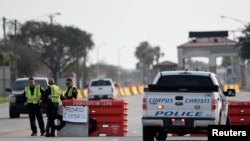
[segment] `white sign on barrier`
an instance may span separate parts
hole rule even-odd
[[[83,123],[87,122],[88,118],[88,106],[66,106],[64,107],[63,108],[63,121],[75,122],[82,123]]]

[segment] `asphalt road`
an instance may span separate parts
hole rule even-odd
[[[30,141],[35,139],[37,141],[46,141],[51,140],[56,141],[54,140],[67,141],[73,141],[71,140],[77,141],[81,141],[85,140],[92,141],[142,141],[142,129],[141,120],[142,112],[141,107],[142,99],[142,95],[138,96],[132,96],[124,98],[128,103],[128,132],[126,136],[124,137],[69,137],[62,137],[48,138],[39,136],[35,137],[31,137],[30,135],[31,131],[29,125],[29,120],[27,115],[21,115],[21,118],[11,119],[9,119],[8,114],[8,104],[1,104],[0,107],[0,140],[3,141]],[[207,137],[191,137],[187,136],[185,137],[168,137],[167,141],[168,140],[207,140]],[[237,100],[250,101],[250,93],[248,92],[242,92],[237,94],[238,95],[234,98],[229,98],[230,100],[234,99]],[[46,121],[46,117],[44,114],[44,121]]]

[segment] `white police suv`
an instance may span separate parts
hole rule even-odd
[[[223,86],[220,82],[216,74],[210,72],[192,71],[166,71],[158,73],[152,84],[148,85],[148,88],[145,88],[145,91],[143,99],[143,114],[142,118],[143,132],[143,141],[153,141],[155,137],[158,140],[165,140],[168,133],[175,133],[179,135],[183,135],[193,133],[199,134],[200,133],[207,133],[207,125],[224,125],[229,123],[228,118],[228,104],[226,100],[225,96],[235,96],[235,90],[229,88],[225,93],[223,90]]]

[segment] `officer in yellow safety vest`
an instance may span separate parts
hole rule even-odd
[[[48,116],[46,127],[46,132],[45,136],[48,137],[55,137],[55,117],[56,119],[59,103],[61,101],[61,97],[62,93],[60,89],[55,83],[53,78],[50,78],[49,81],[49,85],[46,90],[45,93],[44,99],[44,103],[45,103],[47,107],[46,106],[47,118]]]
[[[73,87],[72,79],[67,79],[66,81],[67,89],[66,93],[64,95],[64,99],[77,99],[77,95],[78,93],[76,87]]]
[[[26,86],[23,94],[26,102],[24,103],[28,108],[28,109],[30,124],[32,132],[31,136],[37,136],[36,118],[37,118],[40,130],[41,136],[44,136],[45,132],[43,117],[42,118],[41,103],[42,102],[41,98],[44,93],[44,91],[40,85],[36,85],[34,79],[32,77],[28,79],[28,86]]]

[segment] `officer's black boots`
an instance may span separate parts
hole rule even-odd
[[[31,136],[37,136],[37,133],[32,133]]]

